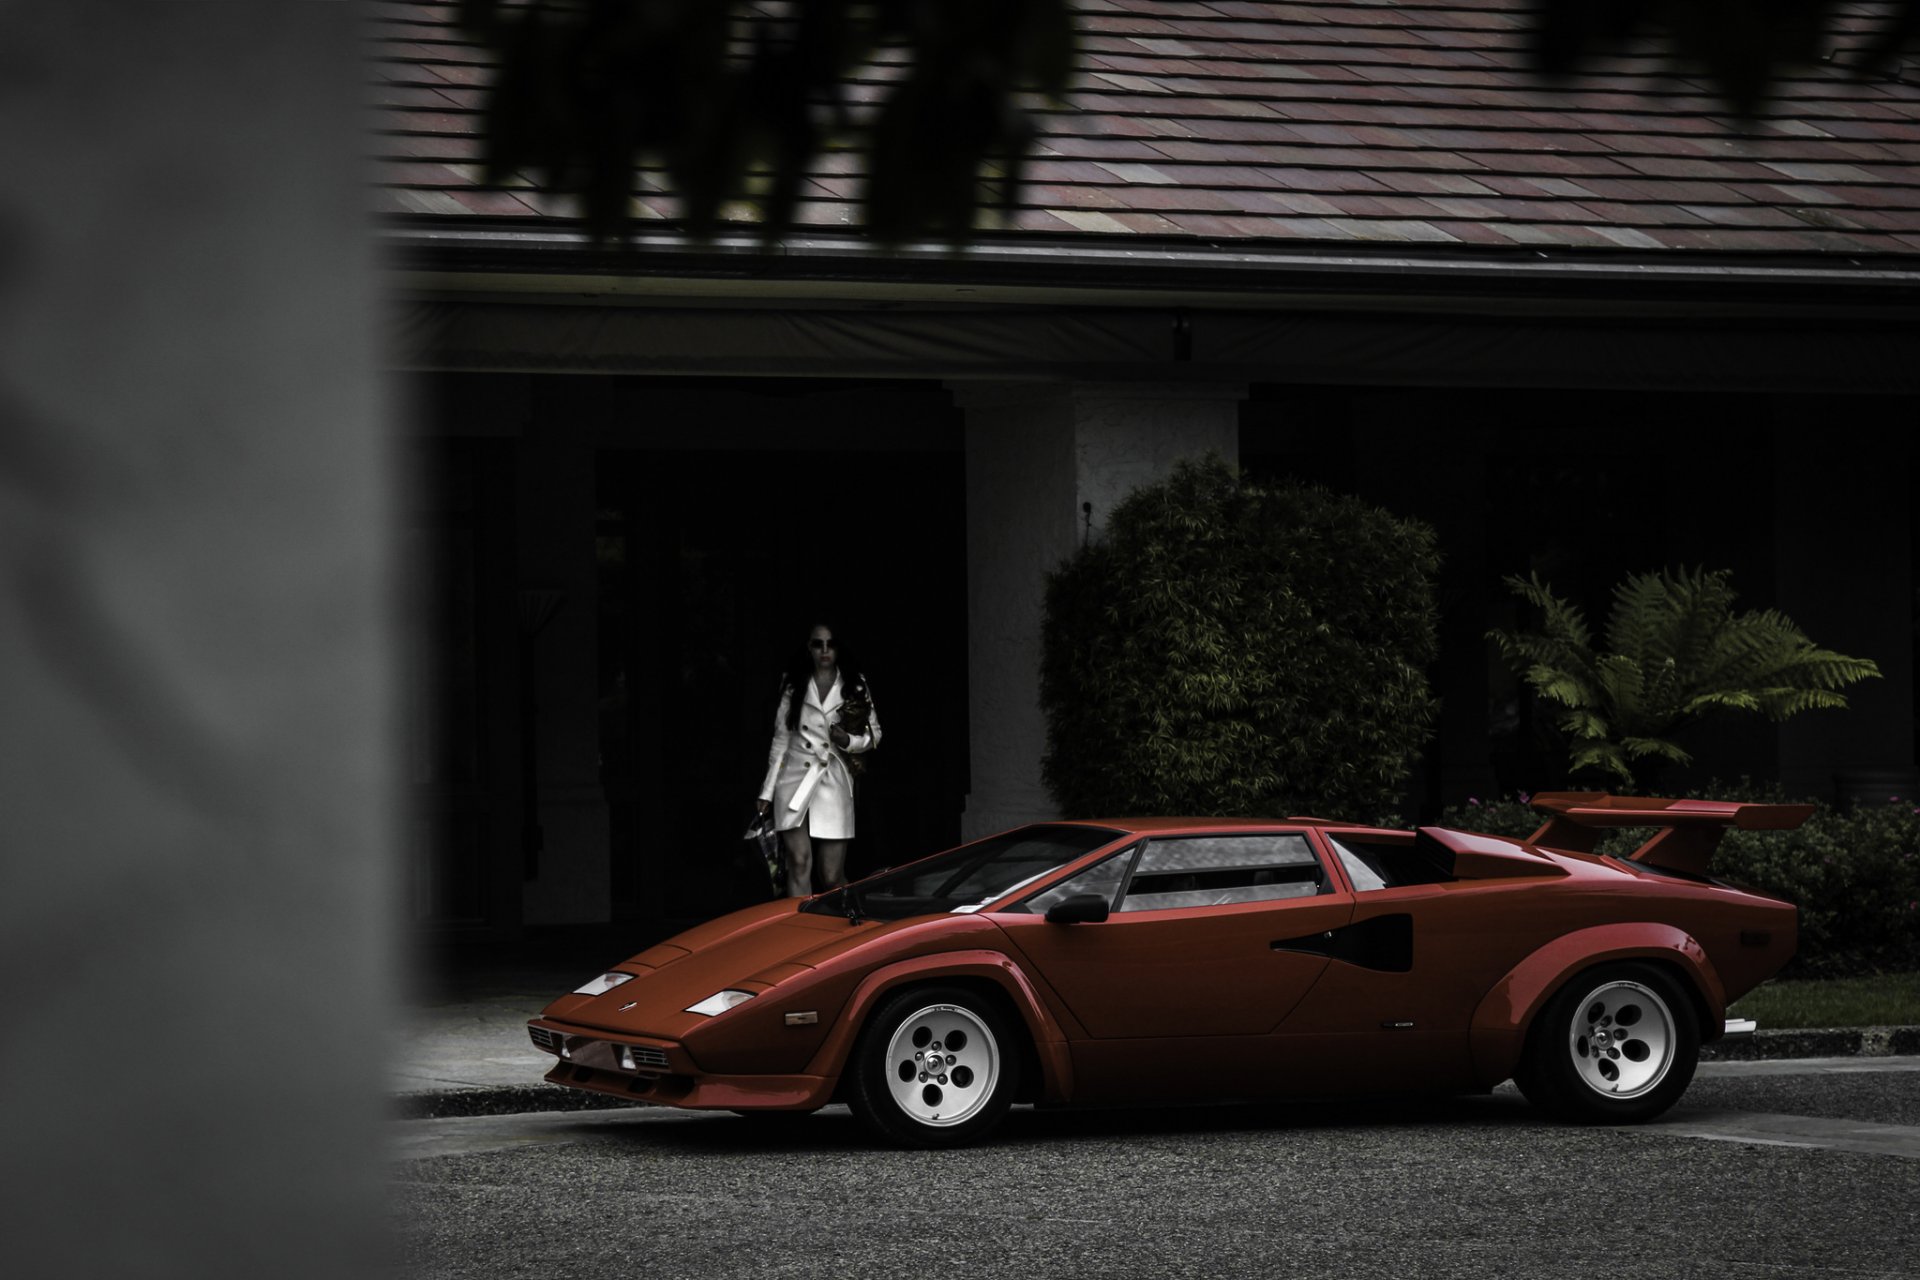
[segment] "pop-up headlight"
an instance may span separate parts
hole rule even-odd
[[[607,972],[575,989],[573,994],[592,996],[597,996],[613,989],[632,979],[636,975],[623,972]]]
[[[685,1012],[710,1016],[716,1015],[734,1007],[752,998],[755,993],[736,989],[727,989],[707,998],[696,1004],[687,1008]]]

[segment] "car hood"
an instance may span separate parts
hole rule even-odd
[[[676,1038],[708,1020],[702,1015],[685,1013],[685,1009],[727,988],[760,993],[823,962],[895,931],[907,922],[850,924],[845,918],[797,912],[797,899],[744,909],[690,930],[616,965],[615,969],[636,974],[635,979],[596,997],[563,996],[548,1006],[544,1016],[583,1026],[618,1033]]]

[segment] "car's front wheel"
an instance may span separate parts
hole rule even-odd
[[[1562,1118],[1588,1123],[1632,1123],[1652,1119],[1670,1108],[1690,1084],[1698,1060],[1699,1030],[1690,1000],[1674,979],[1658,968],[1644,964],[1620,963],[1596,967],[1573,978],[1548,1003],[1530,1033],[1526,1059],[1515,1079],[1531,1102]]]
[[[868,1021],[853,1052],[847,1098],[852,1110],[883,1136],[899,1144],[919,1147],[956,1146],[979,1140],[1003,1119],[1017,1090],[1019,1062],[1014,1030],[995,1002],[962,988],[924,987],[901,992],[885,1000]]]

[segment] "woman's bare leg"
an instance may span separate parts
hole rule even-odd
[[[814,843],[819,884],[822,891],[837,887],[845,882],[845,861],[849,841],[820,839]]]
[[[802,826],[781,832],[786,855],[787,893],[788,897],[807,897],[813,894],[811,871],[813,864],[812,845],[806,828]]]

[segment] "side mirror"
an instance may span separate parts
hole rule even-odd
[[[1108,900],[1102,895],[1087,893],[1069,897],[1051,906],[1045,916],[1046,922],[1060,924],[1093,923],[1105,922],[1109,917],[1110,909]]]

